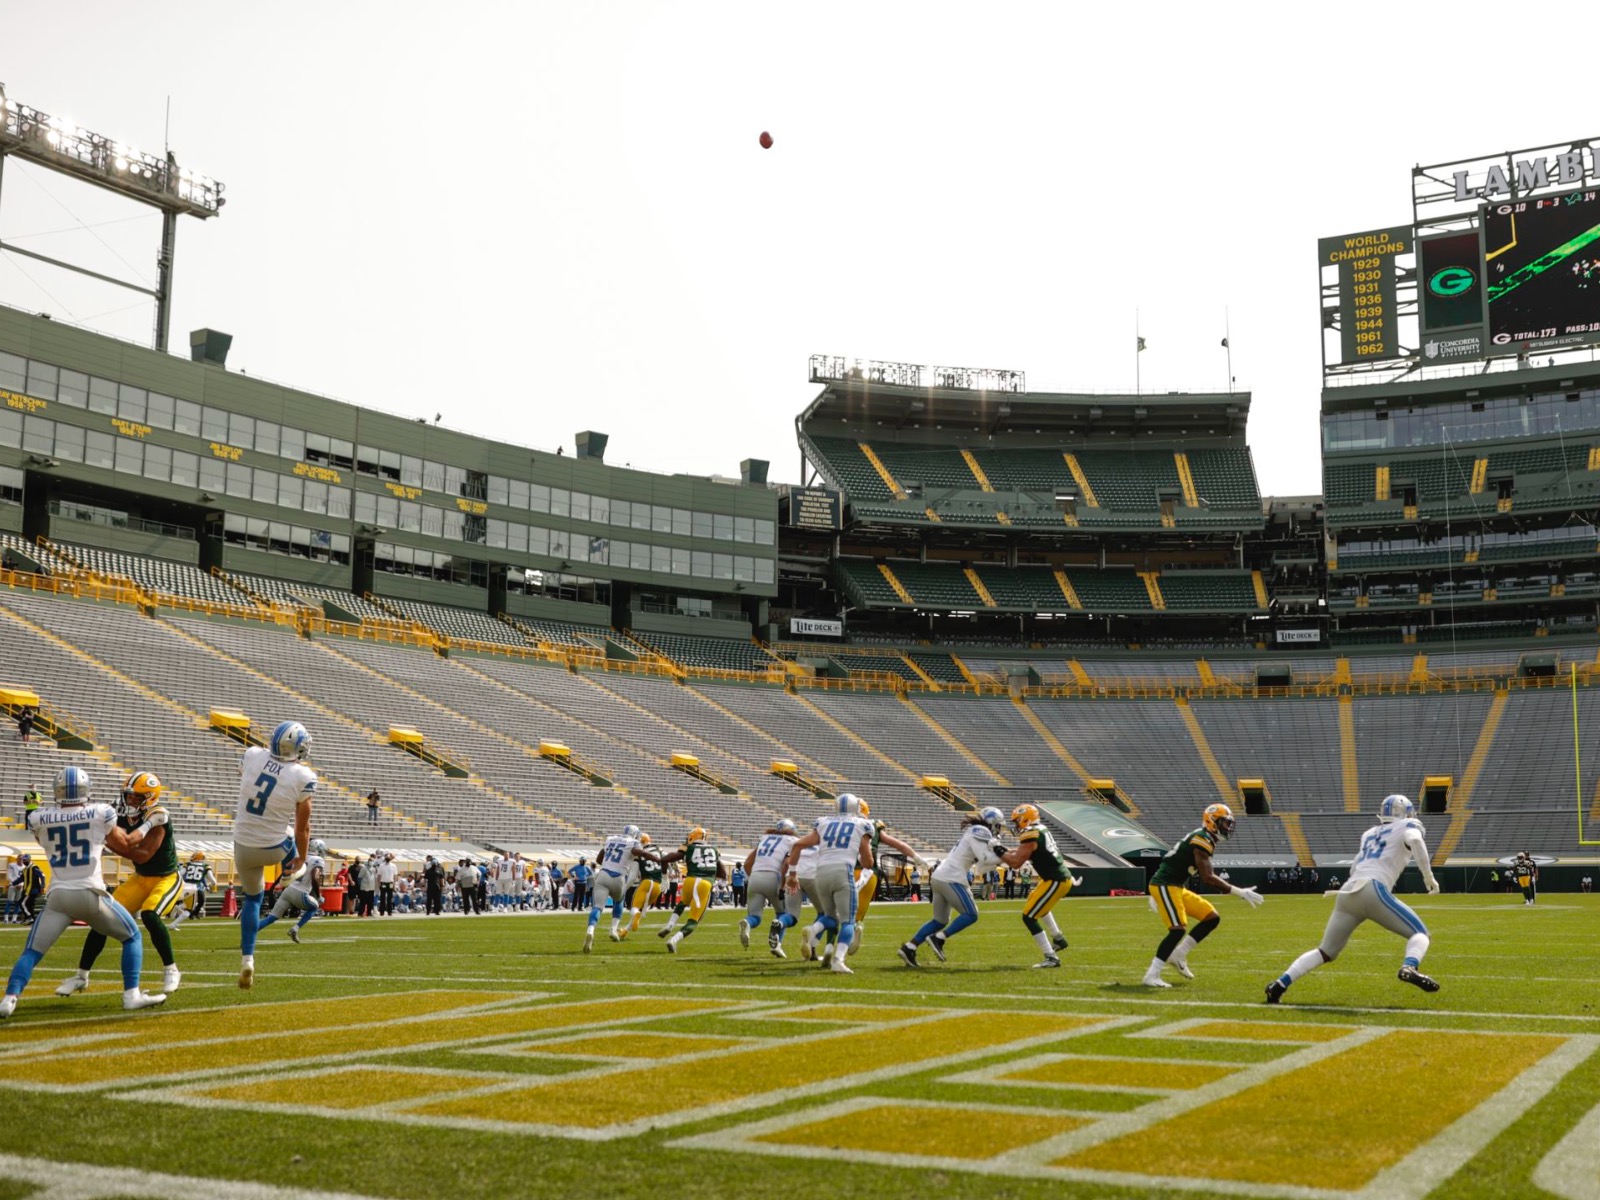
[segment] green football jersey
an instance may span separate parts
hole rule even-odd
[[[1190,832],[1164,857],[1150,880],[1151,885],[1178,887],[1186,887],[1197,871],[1195,855],[1197,850],[1209,855],[1215,855],[1217,844],[1216,836],[1202,827]]]
[[[170,813],[168,823],[164,826],[165,834],[155,854],[144,863],[135,864],[135,875],[148,877],[160,877],[179,873],[179,865],[176,847],[176,834]],[[118,825],[126,832],[132,833],[143,822],[119,816]],[[147,837],[155,835],[153,831]]]
[[[659,883],[663,882],[663,869],[659,862],[651,858],[640,858],[636,860],[643,880]]]
[[[1064,881],[1069,874],[1067,866],[1057,847],[1049,830],[1041,825],[1034,825],[1020,834],[1020,841],[1032,847],[1030,857],[1026,860],[1041,879],[1049,881]]]
[[[720,862],[720,853],[706,842],[698,842],[684,846],[684,860],[688,877],[716,879]]]

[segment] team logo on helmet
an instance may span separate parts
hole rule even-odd
[[[1378,820],[1383,823],[1413,819],[1416,811],[1413,803],[1403,794],[1391,794],[1381,801],[1378,810]]]
[[[641,830],[636,824],[627,824],[622,831],[622,836],[634,840],[638,840],[641,836]]]
[[[83,768],[76,766],[67,766],[61,770],[55,778],[53,788],[56,801],[63,804],[75,804],[87,802],[90,797],[92,786],[90,776]]]
[[[1209,806],[1204,810],[1202,820],[1205,829],[1221,838],[1227,838],[1234,830],[1236,822],[1231,808],[1227,804],[1217,803]]]
[[[777,822],[774,827],[777,832],[785,834],[797,834],[797,826],[792,820],[785,818]]]
[[[122,790],[121,812],[124,817],[142,819],[154,808],[163,790],[163,784],[153,772],[141,771],[131,776]]]
[[[981,822],[989,827],[997,835],[1003,827],[1005,819],[1004,815],[999,808],[990,806],[982,809],[978,814]]]
[[[269,752],[276,758],[286,761],[297,761],[308,757],[312,737],[300,722],[286,721],[281,723],[275,728],[268,744]]]
[[[1039,823],[1040,815],[1038,808],[1031,804],[1021,804],[1014,808],[1010,816],[1011,825],[1019,833]]]

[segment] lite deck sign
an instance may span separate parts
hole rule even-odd
[[[1399,334],[1395,259],[1415,249],[1411,227],[1402,226],[1318,240],[1319,266],[1338,268],[1338,310],[1342,364],[1400,358],[1403,354],[1399,344]]]
[[[785,498],[784,521],[791,527],[832,532],[842,528],[842,506],[840,493],[832,489],[795,487],[790,489]]]

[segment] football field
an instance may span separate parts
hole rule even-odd
[[[717,909],[674,957],[654,935],[658,913],[630,940],[581,955],[581,916],[318,919],[293,946],[279,925],[262,936],[255,990],[237,990],[237,925],[213,918],[175,936],[185,984],[163,1009],[124,1017],[114,954],[101,959],[89,992],[65,1001],[51,991],[75,964],[82,932],[69,933],[43,963],[14,1018],[0,1025],[0,1200],[22,1197],[525,1196],[1144,1197],[1161,1195],[1600,1198],[1600,900],[1557,893],[1526,909],[1517,897],[1408,897],[1434,937],[1425,967],[1444,987],[1430,996],[1395,981],[1402,941],[1368,924],[1340,959],[1299,981],[1278,1008],[1262,1004],[1262,986],[1318,940],[1331,900],[1273,895],[1259,911],[1221,899],[1222,926],[1192,957],[1197,978],[1156,993],[1138,983],[1163,929],[1142,900],[1067,899],[1056,910],[1071,944],[1060,970],[1040,970],[1014,903],[983,904],[980,924],[950,941],[948,962],[908,969],[893,954],[929,909],[879,904],[849,978],[800,962],[796,932],[781,963],[767,953],[763,926],[748,952],[737,944],[734,913]],[[5,928],[0,957],[7,969],[23,944],[20,930]],[[146,987],[161,976],[148,954]]]

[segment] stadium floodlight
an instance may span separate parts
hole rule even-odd
[[[14,156],[160,210],[163,218],[162,240],[157,259],[158,281],[155,288],[144,287],[1,241],[0,249],[151,296],[156,300],[154,347],[161,352],[167,349],[177,217],[188,216],[204,219],[217,215],[225,201],[223,184],[179,164],[169,149],[160,156],[80,127],[70,119],[45,113],[11,98],[0,83],[0,184],[6,157]]]

